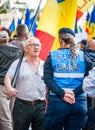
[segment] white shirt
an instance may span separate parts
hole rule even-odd
[[[95,66],[93,69],[89,71],[89,75],[88,76],[84,78],[83,85],[83,90],[89,95],[87,96],[94,97],[95,97]]]
[[[32,67],[27,60],[27,59],[25,56],[22,61],[19,73],[19,75],[16,82],[16,88],[19,92],[17,93],[17,97],[24,100],[32,101],[40,99],[40,100],[44,100],[46,96],[45,93],[46,95],[46,91],[45,86],[46,86],[42,78],[43,78],[43,69],[44,61],[40,60],[40,62],[39,67],[37,72],[35,72],[35,71]],[[13,63],[9,69],[6,75],[11,76],[9,77],[13,78],[16,68],[18,61],[17,59],[14,63],[13,61]]]

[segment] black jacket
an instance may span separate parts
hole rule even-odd
[[[4,85],[4,78],[6,73],[10,66],[13,61],[20,57],[21,53],[19,49],[15,47],[7,45],[0,45],[0,84]]]
[[[90,59],[92,62],[95,67],[95,50],[87,49],[83,52],[90,58]]]

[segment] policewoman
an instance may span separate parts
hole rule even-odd
[[[44,122],[46,130],[62,130],[64,127],[64,130],[79,130],[84,127],[85,124],[87,120],[87,100],[86,95],[83,91],[82,89],[82,85],[84,77],[88,74],[88,71],[92,68],[92,64],[89,60],[88,57],[83,54],[83,51],[78,50],[75,41],[75,35],[73,31],[69,28],[61,28],[58,33],[59,35],[59,40],[60,48],[54,51],[50,52],[50,53],[46,60],[44,67],[44,80],[48,88],[49,95],[48,100],[48,105],[45,117],[45,122]]]

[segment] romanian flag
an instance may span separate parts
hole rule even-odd
[[[89,26],[89,30],[88,39],[91,39],[89,38],[95,37],[95,6],[94,4],[93,9],[91,13],[90,21]]]
[[[84,32],[87,32],[88,35],[89,32],[89,28],[90,16],[89,12],[87,12],[86,20],[84,28]]]
[[[48,0],[45,7],[44,8],[43,12],[40,18],[36,32],[36,37],[39,38],[42,44],[42,50],[41,48],[40,58],[44,60],[46,59],[49,52],[53,50],[58,48],[59,47],[58,38],[58,30],[62,27],[68,27],[74,30],[76,15],[77,5],[77,1],[75,0],[65,0],[59,2],[59,4],[57,0]]]

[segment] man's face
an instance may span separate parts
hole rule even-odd
[[[26,51],[27,55],[34,56],[32,57],[37,56],[38,56],[40,52],[41,46],[41,44],[40,43],[36,41],[31,41],[31,39],[28,43],[27,47],[26,45],[27,53]]]

